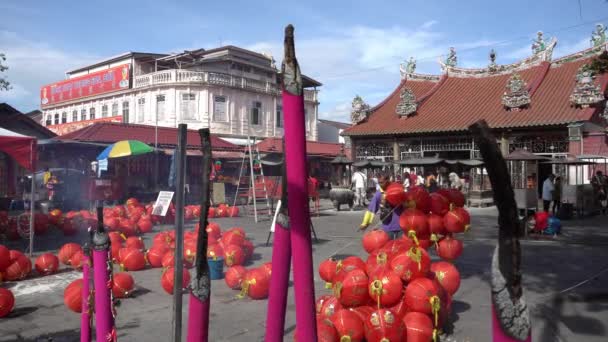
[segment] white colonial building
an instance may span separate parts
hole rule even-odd
[[[283,136],[283,118],[279,80],[280,76],[272,57],[233,46],[226,46],[210,50],[203,49],[176,54],[128,53],[91,65],[67,72],[67,79],[41,88],[41,106],[43,114],[43,124],[59,134],[64,134],[100,121],[109,121],[175,127],[181,123],[186,123],[190,129],[209,127],[214,134],[237,141],[248,136],[260,138]],[[321,83],[304,76],[307,140],[318,141],[317,119],[318,115],[318,89]]]

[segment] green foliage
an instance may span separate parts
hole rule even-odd
[[[0,91],[6,91],[11,89],[10,83],[7,81],[5,77],[0,77]],[[0,72],[5,72],[8,68],[9,67],[5,65],[2,63],[6,61],[6,57],[4,53],[0,53]]]
[[[602,74],[608,72],[608,51],[604,51],[603,53],[598,56],[594,58],[588,66],[588,70],[592,71],[593,74],[596,75]]]

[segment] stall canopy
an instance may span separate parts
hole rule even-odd
[[[506,160],[519,161],[538,161],[549,160],[550,158],[545,157],[537,155],[526,150],[521,149],[517,149],[512,152],[505,158]]]
[[[34,138],[19,134],[3,128],[0,128],[0,151],[4,152],[11,156],[20,165],[26,169],[33,172],[35,167],[36,151],[36,139]]]

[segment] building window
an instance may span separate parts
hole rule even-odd
[[[118,116],[118,105],[117,103],[113,103],[112,106],[112,112],[111,114],[114,118],[114,116]]]
[[[57,124],[61,123],[59,121],[60,116],[59,118],[59,113],[55,113],[54,116],[54,122],[52,123]]]
[[[82,121],[86,120],[86,109],[81,109],[80,116],[80,121]]]
[[[226,109],[226,97],[224,96],[214,96],[213,118],[214,121],[222,122],[229,121],[227,120]]]
[[[157,121],[161,121],[165,120],[165,95],[157,95],[156,100],[157,101],[156,106],[156,119]]]
[[[196,120],[196,97],[194,93],[183,93],[181,99],[181,120]]]
[[[129,103],[130,102],[126,101],[122,103],[122,110],[123,122],[128,123],[129,121]]]
[[[78,120],[78,114],[77,110],[73,110],[72,115],[72,122],[77,122]]]
[[[61,122],[62,124],[67,123],[67,112],[63,112],[61,118]]]
[[[276,127],[283,127],[283,110],[282,105],[277,105],[276,112]]]
[[[305,124],[307,134],[308,133],[310,132],[310,128],[311,126],[309,120],[308,112],[306,108],[304,110],[305,120]]]
[[[95,118],[96,111],[94,107],[92,107],[91,109],[90,107],[89,114],[89,120],[94,120]]]
[[[52,125],[52,115],[47,115],[46,118],[46,126],[48,126]]]
[[[144,121],[145,99],[146,98],[139,98],[137,102],[138,103],[137,114],[137,122],[141,123],[142,122]]]
[[[102,111],[101,116],[104,118],[108,116],[108,106],[104,104],[103,106],[102,104]]]
[[[252,107],[251,111],[250,124],[253,125],[261,125],[262,120],[261,116],[262,106],[261,102],[257,101],[254,101]]]

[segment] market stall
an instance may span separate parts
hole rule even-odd
[[[593,213],[598,210],[598,205],[594,191],[593,186],[588,182],[590,177],[585,172],[585,166],[597,164],[592,161],[580,159],[573,156],[561,159],[554,159],[543,162],[542,164],[547,164],[565,166],[565,178],[562,187],[561,199],[563,206],[564,217],[569,217],[573,213],[565,211],[574,211],[579,217],[584,215]]]
[[[539,199],[537,187],[539,183],[539,162],[549,160],[549,158],[543,157],[522,149],[517,149],[508,155],[506,158],[511,176],[517,207],[519,210],[531,210],[538,211],[538,203]]]

